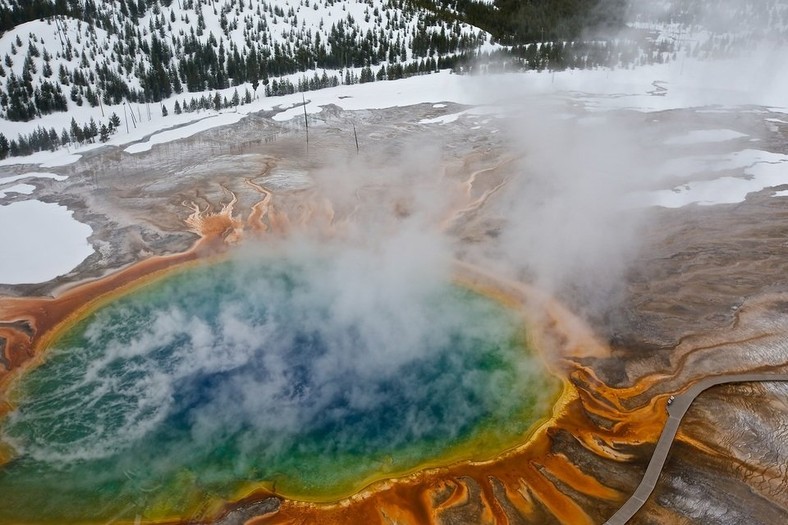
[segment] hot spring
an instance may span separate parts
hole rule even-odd
[[[10,395],[15,408],[2,421],[2,440],[15,451],[11,460],[0,468],[0,523],[55,523],[147,519],[187,519],[262,486],[286,496],[314,501],[331,501],[356,492],[373,481],[455,461],[489,459],[524,441],[533,425],[546,414],[560,386],[528,350],[520,315],[446,280],[428,278],[412,287],[395,278],[376,279],[373,267],[340,279],[340,263],[330,257],[258,256],[177,270],[107,303],[60,331],[46,352],[44,361],[18,379]]]

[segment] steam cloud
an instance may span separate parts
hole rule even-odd
[[[340,239],[329,241],[298,236],[263,248],[250,246],[227,265],[208,268],[146,291],[142,295],[103,310],[88,321],[81,344],[65,350],[78,356],[81,364],[57,367],[48,374],[69,387],[47,389],[11,417],[8,439],[29,457],[41,461],[68,464],[80,460],[99,461],[121,454],[123,468],[133,470],[140,460],[160,476],[199,462],[230,442],[237,471],[247,476],[254,464],[272,463],[321,435],[325,456],[365,450],[374,455],[414,443],[452,443],[485,417],[503,418],[531,394],[536,405],[545,404],[550,391],[540,388],[530,394],[531,383],[542,385],[528,356],[511,341],[512,325],[488,304],[465,303],[448,291],[449,268],[445,243],[429,229],[406,227],[380,242]],[[485,370],[479,368],[486,355],[482,347],[515,369]],[[167,449],[166,460],[157,446]]]
[[[243,290],[249,301],[174,305],[158,312],[148,327],[131,338],[110,328],[115,325],[136,326],[134,307],[97,317],[84,335],[89,344],[104,348],[102,355],[87,355],[71,390],[57,393],[79,405],[92,402],[83,395],[87,385],[99,392],[119,391],[134,408],[118,418],[111,406],[57,439],[45,431],[26,440],[11,433],[7,440],[36,459],[49,462],[105,458],[154,431],[175,405],[205,407],[199,411],[184,410],[182,425],[205,451],[251,427],[256,435],[289,435],[324,420],[342,421],[347,414],[383,409],[395,411],[400,420],[402,442],[434,437],[431,433],[458,433],[481,413],[512,410],[518,393],[504,392],[511,382],[501,375],[481,379],[474,373],[454,378],[440,376],[431,384],[408,366],[429,356],[430,349],[453,347],[452,335],[462,326],[473,340],[505,345],[500,324],[490,321],[468,327],[463,309],[449,309],[436,316],[433,303],[448,299],[441,292],[450,279],[451,261],[461,249],[435,226],[455,203],[455,188],[434,174],[441,169],[440,149],[420,146],[394,156],[393,168],[369,167],[340,159],[313,175],[319,188],[338,210],[356,209],[341,237],[331,242],[306,234],[268,245],[265,252],[249,247],[238,256],[235,288]],[[506,169],[507,188],[489,202],[484,212],[501,220],[497,242],[462,248],[468,258],[494,264],[498,269],[574,300],[577,307],[600,310],[614,302],[648,219],[649,209],[632,205],[631,195],[662,183],[660,169],[672,152],[654,145],[646,115],[593,113],[570,104],[564,94],[537,99],[520,96],[522,77],[478,80],[479,91],[494,105],[504,105],[510,118],[501,123],[518,160]],[[41,397],[23,414],[11,415],[11,429],[17,422],[47,428],[65,417],[54,398]],[[762,66],[757,90],[741,85],[734,98],[744,103],[767,100],[784,84],[773,63]],[[298,264],[301,283],[253,279],[247,261],[275,266],[283,257]],[[696,88],[717,87],[727,79],[676,65],[676,78],[696,75]],[[238,447],[249,454],[275,454],[290,443],[269,442],[261,453],[259,440],[241,440]],[[449,409],[437,415],[390,404],[392,384],[412,407],[445,405]],[[522,357],[516,360],[523,390],[539,369]],[[445,381],[460,381],[469,396],[450,397],[455,389]],[[187,313],[215,308],[215,325],[204,320],[212,316]],[[374,189],[376,177],[384,187],[385,199],[378,202]],[[391,209],[395,202],[407,203],[406,219]],[[270,311],[290,295],[288,312]],[[446,366],[452,367],[451,359],[467,359],[469,354],[448,353]],[[335,428],[335,443],[354,437]],[[193,377],[232,377],[193,383]],[[178,349],[162,360],[162,348]],[[31,413],[40,413],[40,420],[23,419]],[[431,398],[440,393],[449,397],[437,401]]]
[[[650,97],[666,110],[712,106],[768,105],[785,106],[788,89],[788,74],[779,64],[785,63],[788,8],[784,2],[740,0],[703,1],[699,0],[654,2],[646,0],[631,0],[629,18],[665,23],[659,27],[671,34],[679,51],[674,61],[656,69],[649,67],[607,75],[577,74],[588,82],[571,81],[575,73],[563,72],[552,90],[527,85],[529,78],[502,76],[479,80],[476,89],[488,103],[505,106],[507,137],[518,159],[508,171],[511,178],[503,197],[489,205],[503,223],[496,248],[486,250],[485,258],[503,270],[530,281],[568,301],[577,310],[595,316],[614,306],[623,292],[625,273],[637,254],[654,215],[646,194],[656,189],[672,189],[686,175],[671,168],[682,151],[668,147],[670,134],[682,135],[699,125],[689,109],[682,115],[661,113],[597,111],[608,100],[631,101],[635,109]],[[627,108],[626,101],[613,106]],[[622,35],[607,35],[614,40]]]

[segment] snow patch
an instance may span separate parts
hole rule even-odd
[[[52,173],[46,172],[28,172],[22,174],[6,177],[0,176],[0,184],[6,184],[29,178],[37,178],[52,179],[58,181],[65,181],[68,177],[64,175],[60,175]]]
[[[11,193],[30,195],[36,188],[35,186],[27,183],[15,184],[17,181],[31,179],[52,179],[58,181],[66,180],[68,176],[45,172],[30,172],[21,174],[4,177],[0,174],[0,198],[4,198]]]
[[[749,193],[758,192],[766,188],[788,184],[788,156],[783,156],[783,161],[775,163],[763,162],[756,164],[745,170],[746,178],[738,177],[722,177],[714,180],[690,182],[669,190],[656,191],[651,193],[651,204],[668,208],[677,208],[696,203],[700,205],[731,204],[743,202]],[[778,192],[774,195],[788,195],[788,192]]]
[[[239,122],[239,121],[247,115],[240,113],[225,113],[205,118],[192,124],[154,134],[145,142],[137,143],[127,147],[124,151],[131,154],[149,151],[154,145],[168,143],[176,140],[190,137],[200,132],[214,128]]]
[[[0,207],[0,246],[7,247],[0,252],[0,283],[9,284],[23,284],[47,282],[72,270],[95,251],[87,241],[93,228],[74,219],[73,213],[61,205],[33,200],[27,200]]]
[[[484,103],[483,93],[474,88],[476,78],[450,74],[449,70],[434,74],[413,77],[392,81],[384,81],[342,86],[307,93],[306,108],[308,114],[315,114],[322,111],[322,106],[333,104],[345,110],[357,110],[384,109],[394,107],[403,107],[440,101],[448,101],[460,104],[475,105]],[[273,119],[277,121],[286,121],[303,116],[302,93],[266,99],[266,107],[260,109],[276,110],[279,106],[288,108],[276,114]]]
[[[443,125],[457,121],[463,115],[477,115],[497,114],[501,112],[501,108],[490,106],[478,106],[456,113],[444,115],[438,117],[419,120],[419,124],[439,124]]]
[[[717,130],[694,130],[680,136],[670,138],[664,142],[667,145],[688,145],[725,142],[746,137],[749,135],[728,129],[719,129]]]
[[[779,163],[785,161],[786,155],[752,149],[748,149],[726,155],[711,155],[677,158],[666,162],[658,172],[659,176],[676,177],[689,176],[698,174],[747,168],[758,163]]]
[[[24,164],[31,164],[38,165],[43,168],[50,168],[68,165],[76,162],[81,159],[81,155],[70,153],[66,149],[54,151],[45,151],[37,152],[27,156],[9,157],[0,162],[0,166],[4,166]],[[86,150],[91,148],[85,148]]]
[[[0,190],[0,199],[4,198],[7,194],[12,193],[28,195],[32,193],[36,188],[29,184],[17,184]]]

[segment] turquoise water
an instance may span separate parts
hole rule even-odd
[[[348,282],[331,260],[260,259],[187,269],[124,296],[86,317],[55,341],[44,364],[27,373],[13,393],[18,406],[2,423],[2,438],[16,450],[15,459],[0,469],[0,523],[63,523],[114,518],[185,518],[199,514],[202,503],[238,497],[240,488],[254,482],[275,483],[276,491],[319,499],[355,490],[370,477],[401,473],[442,456],[486,457],[516,442],[543,413],[556,387],[522,345],[521,327],[514,315],[491,301],[443,282],[409,287],[374,275],[356,275]]]

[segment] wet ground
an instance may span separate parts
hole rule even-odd
[[[737,203],[671,209],[645,206],[631,196],[726,177],[748,179],[747,166],[676,168],[675,159],[725,156],[750,149],[788,155],[788,127],[782,116],[763,108],[710,108],[661,112],[587,112],[578,100],[559,98],[484,115],[465,115],[448,124],[418,122],[465,110],[454,104],[348,112],[329,107],[310,117],[309,146],[302,121],[276,122],[270,114],[252,115],[238,123],[133,155],[114,149],[97,150],[73,165],[50,171],[70,175],[66,182],[43,181],[35,198],[64,204],[93,229],[95,253],[71,273],[50,283],[0,287],[0,294],[12,297],[44,296],[150,257],[186,251],[204,234],[188,217],[212,214],[237,197],[232,237],[223,229],[219,238],[254,238],[261,231],[284,237],[306,231],[317,236],[363,230],[382,236],[415,218],[432,225],[452,257],[479,264],[505,278],[537,284],[585,321],[608,353],[597,355],[560,350],[546,356],[574,390],[529,451],[489,471],[473,468],[433,472],[406,483],[423,489],[378,488],[348,508],[408,521],[431,520],[448,523],[478,523],[482,521],[602,523],[638,485],[665,418],[666,397],[709,375],[787,369],[788,343],[788,197],[772,196],[788,185],[766,188]],[[633,523],[774,523],[788,519],[788,451],[784,444],[788,386],[781,384],[723,385],[702,394],[688,412],[657,488]],[[270,520],[292,516],[341,521],[351,515],[286,502]],[[672,145],[665,142],[697,129],[735,131],[745,135],[731,140]],[[4,202],[30,197],[11,195]]]

